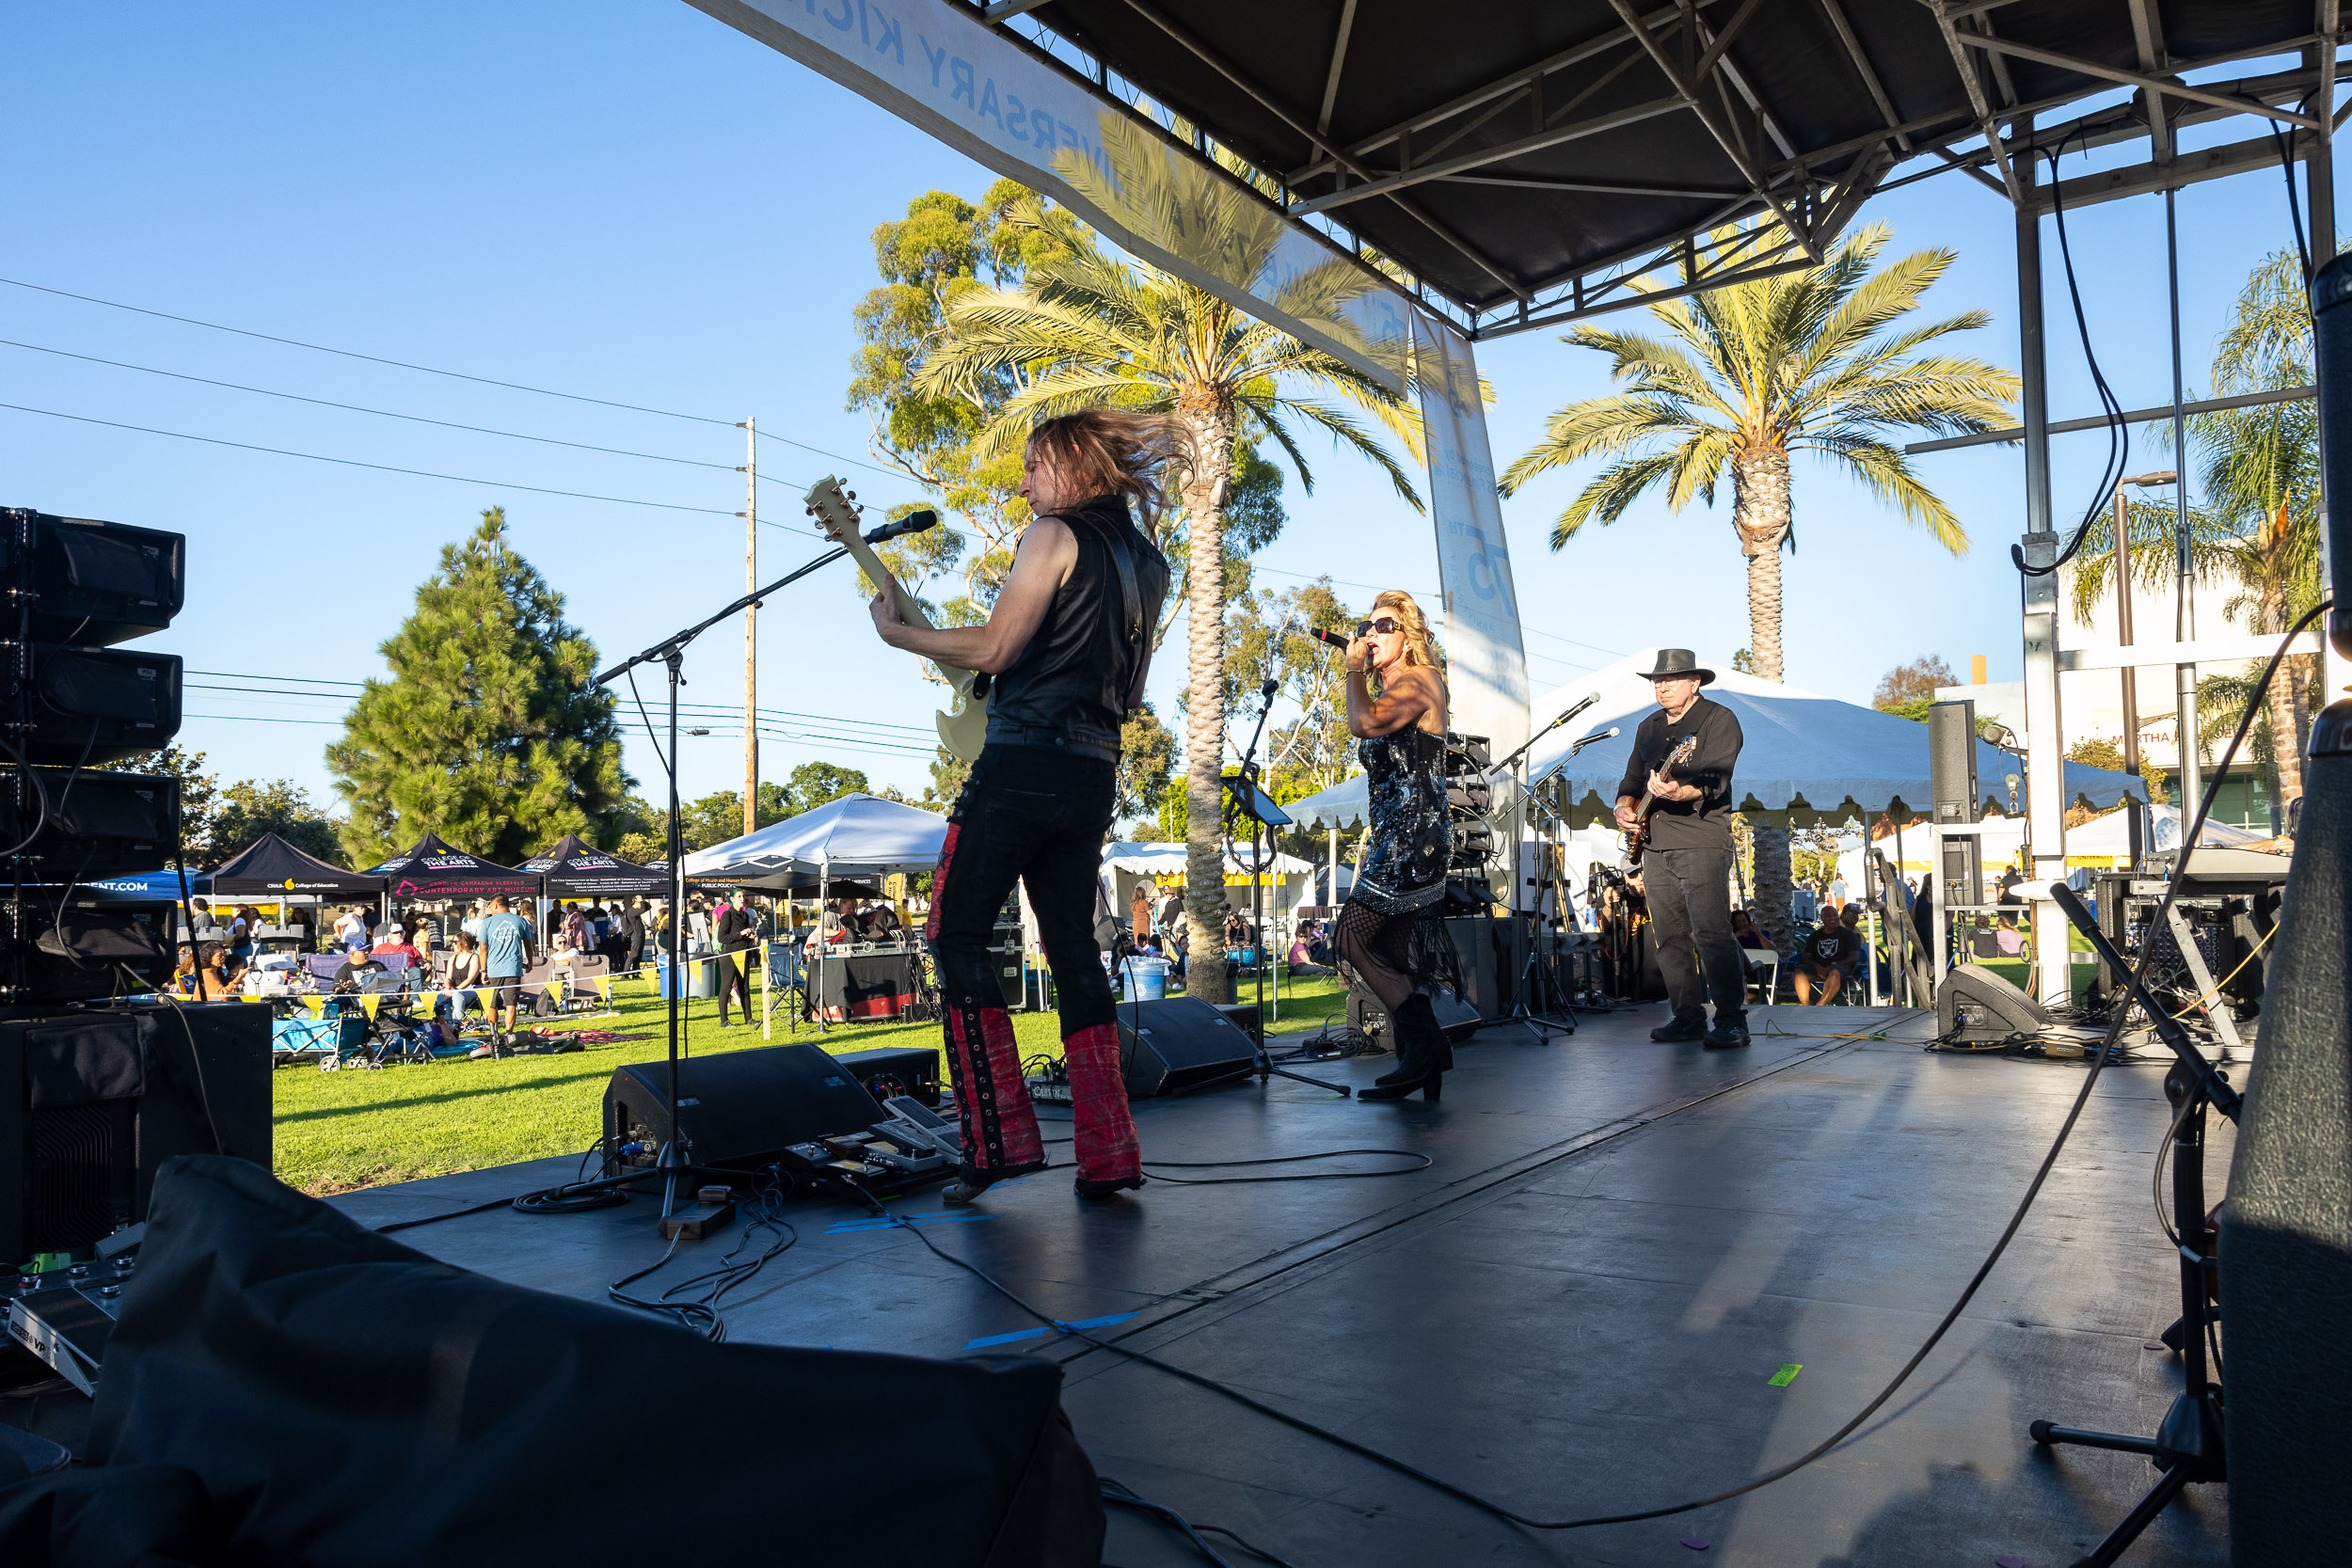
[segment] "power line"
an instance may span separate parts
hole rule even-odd
[[[214,323],[9,278],[0,278],[3,284],[231,334],[406,370],[572,401],[691,421],[734,427],[737,421],[633,404],[436,368]]]
[[[1251,562],[1250,570],[1308,581],[1327,580],[1338,586],[1355,587],[1377,593],[1384,591],[1386,586],[1329,578],[1325,574],[1307,574],[1280,569]],[[1521,623],[1522,632],[1608,655],[1613,658],[1628,656],[1623,652],[1542,630]],[[1424,589],[1423,596],[1441,598],[1441,594],[1430,594]],[[1589,669],[1593,667],[1571,664],[1575,668]],[[1561,658],[1553,662],[1571,663]]]
[[[289,682],[300,682],[306,684],[345,687],[358,690],[365,683],[273,674],[252,674],[238,673],[186,669],[184,673],[204,675],[229,679]]]
[[[444,428],[603,453],[735,472],[732,465],[607,447],[484,427],[342,403],[124,362],[10,340],[0,340],[3,345],[232,390]]]
[[[730,510],[599,495],[435,472],[274,448],[9,404],[0,403],[1,408],[124,430],[264,453],[489,487],[650,508],[728,516],[740,515]]]

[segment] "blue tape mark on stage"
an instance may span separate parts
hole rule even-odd
[[[984,1348],[1041,1338],[1054,1331],[1045,1325],[1010,1333],[974,1338],[967,1342],[965,1349]],[[1090,1319],[1071,1321],[1062,1326],[1073,1329],[1092,1329],[1113,1326],[1137,1316],[1134,1311]]]
[[[970,1223],[996,1217],[990,1213],[951,1214],[947,1213],[896,1215],[885,1218],[866,1218],[838,1222],[827,1227],[825,1235],[894,1228],[906,1225],[935,1223]]]

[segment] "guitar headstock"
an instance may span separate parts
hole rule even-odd
[[[862,539],[861,515],[853,492],[845,492],[836,477],[827,476],[810,487],[804,497],[807,514],[815,518],[823,533],[835,544],[847,546],[853,540]]]

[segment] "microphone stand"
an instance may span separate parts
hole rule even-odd
[[[698,1237],[724,1221],[724,1213],[715,1206],[696,1204],[680,1210],[680,1187],[690,1179],[730,1184],[741,1180],[742,1173],[701,1167],[691,1164],[691,1141],[679,1126],[680,1001],[684,986],[685,910],[681,804],[678,781],[678,698],[685,648],[705,630],[746,609],[759,607],[766,596],[848,555],[847,547],[835,547],[799,568],[596,675],[592,684],[606,687],[640,665],[660,661],[667,671],[669,747],[661,755],[667,784],[667,840],[670,877],[671,952],[663,987],[667,1007],[666,1094],[671,1134],[659,1150],[655,1171],[664,1177],[660,1227],[664,1235],[683,1226]]]
[[[1540,895],[1536,911],[1522,909],[1524,877],[1521,872],[1532,785],[1520,776],[1534,745],[1596,703],[1598,694],[1590,694],[1560,714],[1507,756],[1487,769],[1489,779],[1508,773],[1516,795],[1512,806],[1513,836],[1508,853],[1507,874],[1512,890],[1511,911],[1527,945],[1527,956],[1516,985],[1512,1010],[1498,1022],[1524,1023],[1537,1034],[1540,1042],[1548,1044],[1552,1033],[1574,1034],[1578,1023],[1572,1007],[1566,1009],[1569,1021],[1561,1024],[1543,1015],[1562,1011],[1559,1006],[1538,1007],[1531,1004],[1530,994],[1535,983],[1541,935]],[[1546,987],[1547,998],[1555,987]]]
[[[1236,816],[1245,816],[1250,821],[1252,918],[1259,960],[1255,968],[1257,1023],[1251,1034],[1256,1046],[1255,1069],[1262,1089],[1269,1076],[1280,1076],[1348,1098],[1353,1094],[1350,1085],[1320,1080],[1274,1067],[1264,1040],[1264,977],[1272,956],[1263,913],[1263,868],[1267,859],[1263,839],[1271,816],[1285,826],[1293,820],[1272,804],[1258,785],[1259,767],[1256,756],[1279,683],[1269,678],[1261,688],[1261,709],[1252,737],[1243,756],[1238,774],[1224,781],[1226,794],[1225,836],[1230,844]]]

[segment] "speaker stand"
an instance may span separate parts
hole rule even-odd
[[[2211,1381],[2207,1351],[2212,1325],[2217,1321],[2210,1296],[2211,1263],[2201,1249],[2207,1217],[2203,1166],[2205,1114],[2209,1106],[2235,1121],[2242,1099],[2197,1049],[2177,1019],[2144,991],[2132,969],[2072,891],[2055,883],[2051,891],[2067,916],[2115,971],[2133,977],[2131,991],[2156,1022],[2156,1031],[2179,1058],[2165,1079],[2166,1097],[2174,1106],[2172,1207],[2179,1261],[2182,1318],[2178,1325],[2185,1386],[2151,1438],[2062,1427],[2039,1418],[2028,1425],[2037,1445],[2071,1445],[2146,1455],[2163,1473],[2158,1481],[2091,1552],[2076,1560],[2072,1568],[2108,1568],[2172,1500],[2189,1485],[2227,1481],[2221,1386]]]

